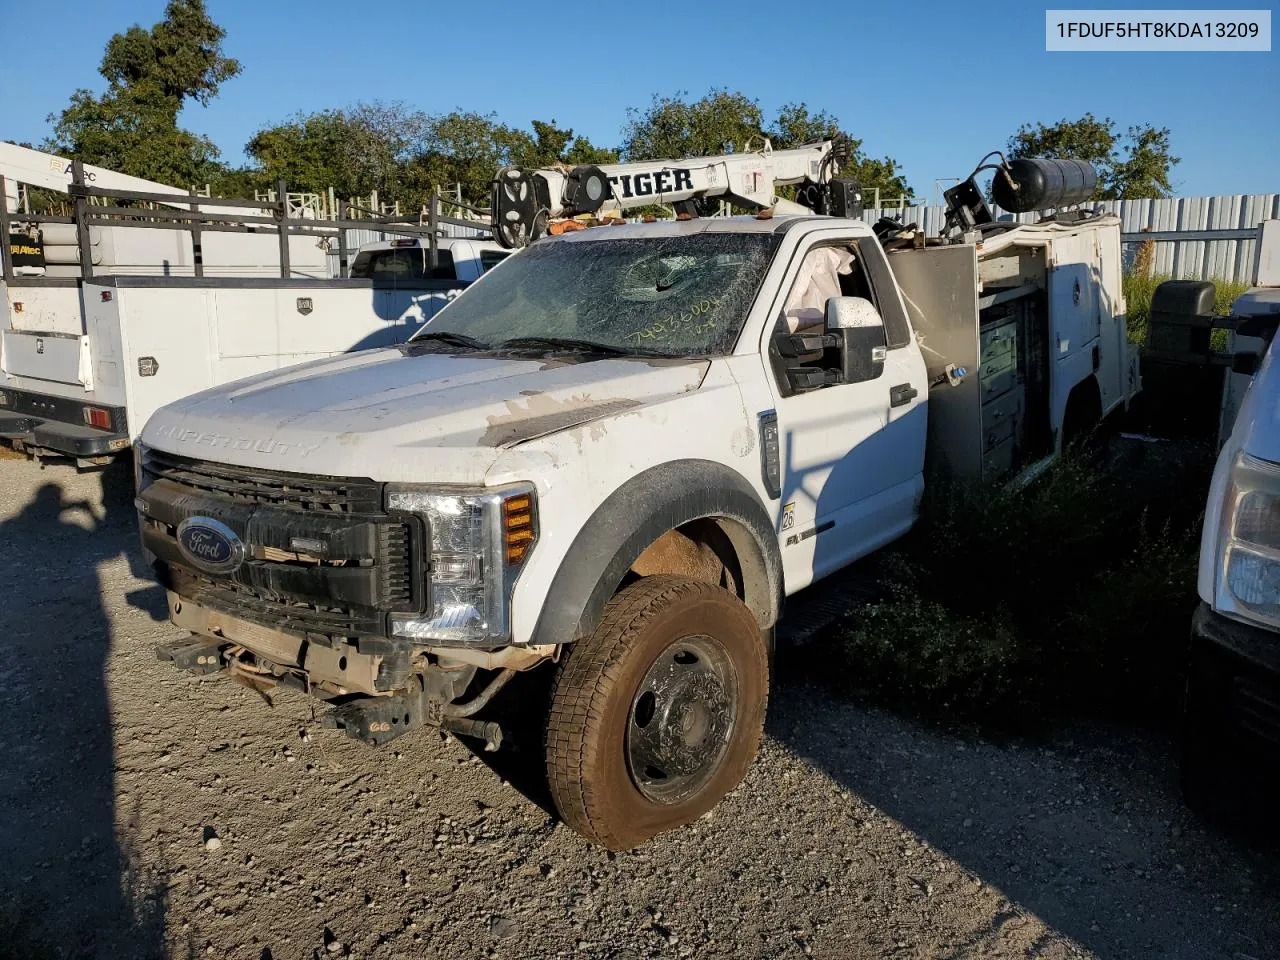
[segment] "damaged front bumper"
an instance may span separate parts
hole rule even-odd
[[[503,734],[498,724],[473,719],[517,673],[556,657],[556,647],[506,647],[495,652],[423,647],[415,650],[410,669],[394,689],[386,689],[388,657],[341,642],[319,642],[304,635],[270,628],[202,605],[168,591],[170,621],[191,633],[187,638],[156,646],[157,656],[185,670],[202,675],[226,672],[231,678],[263,694],[280,685],[299,689],[332,705],[322,722],[368,744],[380,745],[421,726],[436,726],[460,735],[484,739],[487,750],[498,750]]]

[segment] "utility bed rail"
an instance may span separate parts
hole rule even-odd
[[[82,161],[72,162],[72,181],[68,189],[74,204],[73,216],[9,212],[5,177],[0,175],[0,264],[5,283],[23,286],[68,286],[94,277],[89,228],[101,226],[178,230],[191,235],[194,277],[204,277],[201,236],[205,232],[268,234],[274,231],[279,239],[279,268],[281,278],[291,278],[289,242],[290,236],[313,236],[331,239],[337,245],[340,278],[349,277],[350,250],[346,239],[346,230],[374,228],[384,233],[429,240],[432,267],[438,264],[438,241],[444,224],[488,230],[488,222],[441,214],[441,198],[433,197],[427,214],[415,223],[402,216],[350,216],[367,211],[339,199],[337,219],[325,220],[290,216],[286,181],[277,182],[276,201],[265,201],[203,197],[192,191],[187,199],[189,210],[173,208],[180,195],[97,187],[86,182]],[[79,254],[80,278],[30,277],[15,275],[9,240],[14,225],[54,224],[75,224]],[[115,205],[96,205],[89,202],[93,197],[117,201]],[[482,217],[486,212],[460,204],[452,204]],[[163,209],[122,204],[164,204]],[[223,208],[216,212],[199,209],[204,205]],[[244,209],[244,214],[225,212],[226,208]]]

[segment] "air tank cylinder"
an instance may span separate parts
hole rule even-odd
[[[1097,173],[1092,164],[1081,160],[1038,158],[1019,158],[1010,162],[1005,170],[997,171],[992,182],[992,200],[1007,212],[1018,213],[1057,208],[1084,202],[1091,198],[1097,186]]]

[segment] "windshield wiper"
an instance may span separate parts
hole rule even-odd
[[[495,344],[495,349],[547,348],[567,352],[612,357],[671,357],[670,354],[636,348],[622,347],[574,338],[547,336],[529,336],[509,339]]]
[[[407,345],[411,346],[428,341],[435,341],[456,347],[460,347],[473,350],[482,350],[489,349],[490,345],[474,337],[450,331],[428,331],[411,339]]]

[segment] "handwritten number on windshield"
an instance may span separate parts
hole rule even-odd
[[[664,339],[677,332],[693,329],[713,330],[717,322],[712,312],[721,304],[721,297],[707,297],[689,307],[685,312],[666,316],[640,331],[628,335],[628,339],[634,339],[638,344],[647,340]],[[694,324],[701,318],[705,318],[700,323]]]

